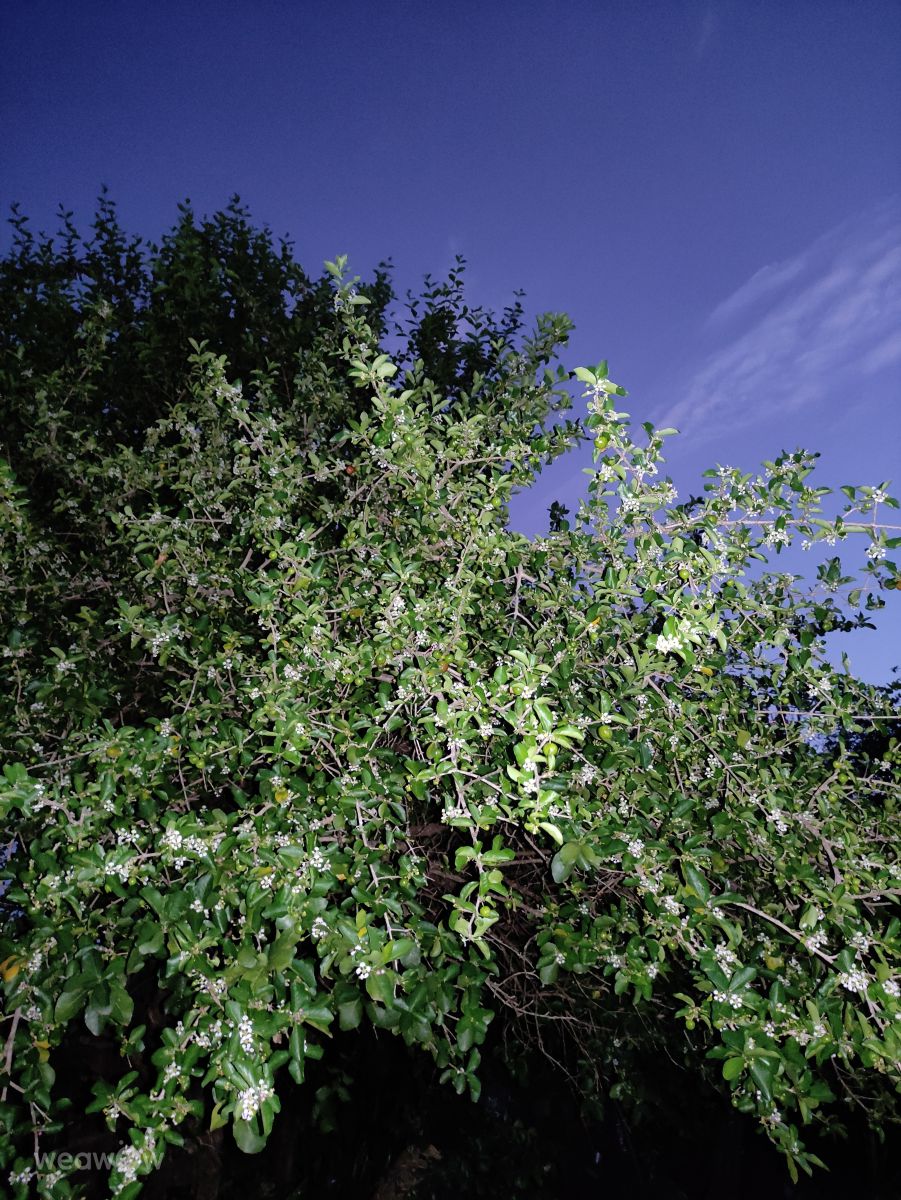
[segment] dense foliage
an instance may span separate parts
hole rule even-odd
[[[36,1167],[35,1155],[60,1146],[68,1110],[53,1068],[86,1029],[108,1048],[91,1108],[124,1143],[110,1178],[114,1195],[134,1196],[169,1144],[226,1125],[248,1153],[263,1149],[286,1091],[341,1033],[367,1022],[425,1050],[454,1088],[479,1096],[480,1049],[492,1020],[566,1071],[588,1101],[652,1104],[654,1056],[678,1063],[686,1091],[715,1084],[782,1149],[793,1172],[818,1161],[805,1146],[805,1125],[839,1128],[850,1106],[880,1131],[897,1115],[901,1040],[901,876],[895,828],[901,758],[895,698],[827,665],[822,638],[898,592],[896,501],[881,487],[847,488],[840,516],[822,515],[829,490],[812,483],[813,454],[784,452],[753,477],[724,466],[709,473],[703,496],[681,504],[661,469],[667,429],[633,434],[605,365],[577,369],[589,415],[568,421],[570,373],[553,363],[570,325],[552,314],[524,337],[518,305],[500,318],[466,308],[459,271],[411,303],[405,328],[390,330],[386,273],[367,286],[348,280],[342,259],[314,283],[237,207],[199,224],[189,209],[159,249],[127,241],[104,201],[90,242],[34,238],[21,218],[0,276],[2,401],[8,453],[0,466],[3,609],[0,808],[11,847],[0,950],[5,996],[1,1158],[14,1196],[77,1194],[79,1174]],[[556,507],[547,536],[531,541],[507,528],[508,501],[548,462],[585,437],[595,446],[587,500],[570,524]],[[797,537],[812,546],[857,537],[863,584],[852,590],[838,558],[828,558],[813,590],[765,561]]]

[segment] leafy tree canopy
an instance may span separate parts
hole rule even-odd
[[[202,222],[187,208],[158,248],[125,238],[105,197],[86,244],[65,216],[59,238],[36,237],[16,214],[14,242],[0,269],[0,378],[7,449],[0,466],[0,562],[5,592],[0,733],[5,757],[0,806],[11,847],[0,949],[5,1005],[1,1159],[15,1197],[76,1195],[78,1175],[35,1169],[34,1150],[58,1145],[68,1100],[54,1066],[85,1031],[109,1048],[90,1107],[125,1144],[109,1180],[113,1195],[132,1197],[170,1144],[225,1126],[248,1153],[264,1148],[286,1089],[344,1033],[368,1022],[432,1056],[445,1082],[478,1098],[480,1050],[492,1020],[559,1063],[589,1101],[651,1104],[655,1058],[676,1060],[690,1089],[716,1086],[784,1152],[791,1172],[816,1166],[806,1128],[837,1129],[855,1107],[880,1131],[896,1116],[901,1052],[897,700],[827,665],[821,637],[898,593],[898,504],[882,486],[846,488],[842,515],[826,518],[810,452],[780,453],[756,476],[725,467],[709,472],[702,497],[681,504],[662,468],[667,429],[632,428],[605,362],[570,372],[555,361],[571,325],[551,314],[525,334],[518,303],[498,318],[465,305],[460,268],[410,301],[405,325],[392,328],[387,269],[364,285],[338,260],[315,282],[237,204]],[[585,438],[595,446],[587,499],[572,520],[557,506],[547,535],[531,541],[507,528],[508,501],[549,462]],[[795,538],[860,545],[860,586],[831,557],[811,589],[769,561]],[[586,416],[568,420],[571,377],[583,384]]]

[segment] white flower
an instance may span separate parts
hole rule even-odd
[[[787,529],[783,528],[779,529],[774,528],[769,530],[764,539],[764,544],[769,546],[788,545],[791,540],[791,534]]]
[[[788,829],[788,824],[786,819],[786,815],[780,808],[775,808],[771,812],[766,814],[766,819],[774,823],[777,833],[782,834],[786,833]]]
[[[888,979],[883,982],[882,987],[885,994],[897,1000],[901,994],[901,986],[897,980],[893,979]]]
[[[857,967],[848,972],[838,975],[839,982],[845,989],[858,994],[865,994],[867,990],[870,980],[868,975]]]
[[[638,838],[633,838],[627,844],[627,849],[629,854],[635,858],[639,858],[642,854],[645,848],[644,842]]]
[[[657,650],[663,654],[678,651],[681,647],[681,641],[679,637],[661,634],[657,636],[655,645]]]
[[[728,991],[716,990],[713,993],[714,1000],[723,1004],[727,1004],[734,1009],[740,1009],[743,1005],[742,997],[737,993]]]
[[[868,547],[866,553],[868,559],[872,561],[876,561],[884,559],[886,555],[886,547],[879,543],[873,542]]]
[[[367,979],[371,973],[372,969],[370,965],[366,963],[359,963],[355,969],[356,975],[362,980]]]
[[[738,961],[736,954],[725,944],[718,944],[714,950],[714,955],[719,965],[725,969],[737,965]]]
[[[238,1101],[240,1106],[241,1116],[244,1121],[250,1121],[259,1109],[260,1105],[259,1094],[257,1088],[247,1088],[239,1093]]]
[[[184,840],[181,833],[177,830],[169,827],[166,831],[161,840],[161,844],[164,849],[175,851],[179,850],[182,846]]]
[[[386,615],[389,620],[393,620],[399,618],[406,610],[406,603],[402,597],[397,594],[392,600],[388,607]]]
[[[243,1051],[249,1055],[253,1053],[254,1049],[253,1024],[250,1018],[246,1015],[241,1017],[238,1028],[238,1034],[239,1042]]]
[[[329,930],[328,924],[323,917],[317,916],[314,921],[311,930],[311,935],[314,940],[318,940],[324,937],[328,934]]]
[[[327,865],[327,860],[319,847],[315,847],[311,855],[310,864],[316,871],[323,871]]]

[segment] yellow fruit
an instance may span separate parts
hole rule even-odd
[[[0,964],[0,973],[5,982],[9,982],[16,978],[21,968],[21,960],[16,959],[15,956],[10,956]]]

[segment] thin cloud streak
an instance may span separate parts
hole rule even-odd
[[[749,281],[714,309],[707,321],[707,326],[714,326],[725,322],[734,317],[743,310],[797,277],[803,269],[803,263],[799,258],[782,263],[767,265],[756,272]]]
[[[763,267],[713,310],[704,327],[707,338],[716,337],[719,343],[698,365],[680,390],[678,400],[665,413],[665,423],[698,432],[722,425],[747,424],[833,396],[838,388],[898,362],[901,351],[901,197],[894,197],[842,223],[791,259]]]
[[[717,34],[719,25],[719,17],[712,5],[709,5],[702,19],[699,30],[694,43],[694,52],[696,59],[701,60]]]

